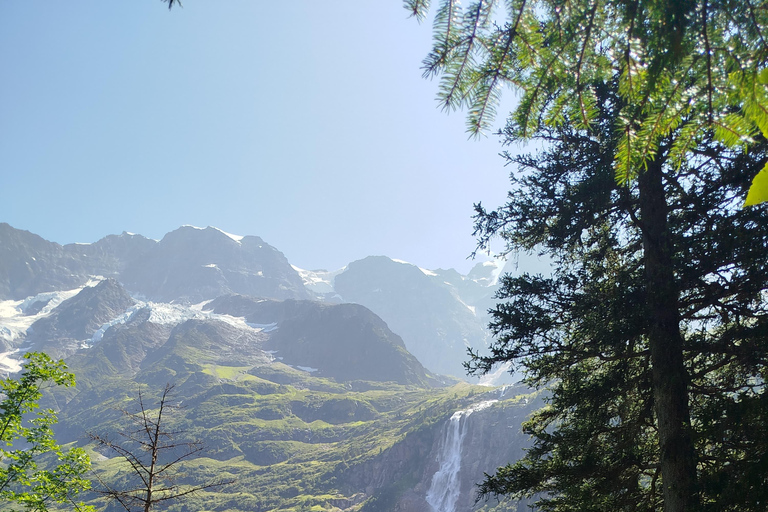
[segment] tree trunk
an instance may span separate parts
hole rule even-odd
[[[649,329],[648,334],[651,356],[654,401],[657,418],[660,449],[660,458],[665,512],[686,512],[696,510],[698,503],[696,488],[696,454],[692,439],[688,398],[688,376],[684,366],[682,348],[683,340],[680,332],[679,299],[672,263],[672,250],[668,227],[668,210],[661,166],[662,157],[658,157],[640,176],[638,182],[641,223],[642,229]]]

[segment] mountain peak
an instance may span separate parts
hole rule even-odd
[[[190,229],[197,231],[210,232],[216,232],[226,236],[230,239],[235,242],[240,243],[244,237],[244,236],[232,234],[225,231],[219,228],[212,226],[208,226],[204,228],[199,227],[191,225],[182,225],[181,227],[171,233],[178,231],[190,232]]]
[[[7,224],[0,224],[0,299],[19,300],[45,292],[74,289],[83,286],[94,275],[115,278],[131,292],[154,300],[191,302],[195,303],[229,293],[237,293],[281,299],[306,299],[311,298],[301,279],[282,253],[256,236],[238,236],[214,227],[199,228],[187,225],[166,234],[159,242],[134,234],[110,235],[93,244],[68,244],[62,247],[29,232],[15,229]]]

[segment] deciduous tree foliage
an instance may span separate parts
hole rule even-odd
[[[56,443],[52,428],[57,422],[56,413],[50,409],[41,409],[39,403],[46,386],[51,385],[71,387],[75,385],[75,379],[62,361],[55,362],[43,353],[26,353],[26,361],[19,376],[0,380],[0,438],[3,446],[0,450],[0,504],[3,511],[23,510],[39,512],[58,509],[56,504],[65,504],[65,510],[92,511],[76,499],[81,492],[90,488],[90,481],[83,477],[90,470],[90,459],[81,448],[64,449]]]

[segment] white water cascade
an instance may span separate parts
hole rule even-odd
[[[479,403],[464,411],[457,411],[451,417],[445,429],[445,433],[442,443],[442,448],[438,456],[439,468],[433,476],[426,498],[427,503],[431,506],[434,512],[455,512],[460,493],[460,485],[459,474],[461,467],[461,453],[463,440],[467,432],[467,420],[473,412],[484,409],[499,401],[494,399]]]
[[[432,481],[425,499],[435,512],[455,512],[455,506],[460,494],[459,475],[461,463],[461,451],[463,439],[466,434],[466,420],[474,410],[470,409],[466,411],[457,411],[451,417],[446,429],[441,451],[438,456],[439,469],[433,476]]]

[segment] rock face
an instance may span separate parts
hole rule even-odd
[[[15,229],[7,224],[0,224],[0,299],[20,300],[40,293],[78,288],[84,285],[94,276],[113,278],[121,282],[130,292],[157,301],[176,301],[197,302],[230,293],[238,293],[280,299],[291,298],[308,299],[311,295],[304,287],[300,277],[280,252],[256,236],[234,237],[214,228],[203,229],[186,226],[169,233],[159,242],[134,234],[111,235],[91,244],[70,244],[62,246],[25,231]]]
[[[355,468],[353,476],[349,476],[353,488],[370,494],[374,497],[361,509],[365,512],[462,512],[476,510],[486,506],[485,502],[476,503],[477,484],[481,482],[485,473],[492,474],[497,468],[519,460],[528,444],[528,439],[521,431],[521,425],[536,408],[541,406],[540,399],[525,394],[529,390],[518,386],[508,386],[499,390],[464,401],[462,408],[446,414],[441,421],[410,433],[400,442],[369,463]],[[523,512],[528,509],[528,502],[506,502],[498,510]]]
[[[461,377],[466,374],[462,364],[467,358],[467,347],[485,347],[488,337],[483,318],[476,315],[476,308],[462,301],[455,288],[434,272],[424,271],[413,265],[397,262],[385,257],[370,257],[351,263],[345,271],[335,277],[335,290],[345,301],[358,303],[366,306],[384,319],[391,328],[402,336],[409,350],[433,372]]]
[[[421,481],[415,488],[420,491],[426,488],[425,500],[430,507],[422,509],[427,512],[433,509],[443,512],[470,511],[484,504],[476,505],[477,487],[485,473],[492,474],[497,468],[520,459],[528,446],[527,437],[521,432],[521,425],[539,403],[531,400],[522,399],[514,401],[474,404],[465,409],[454,412],[443,425],[429,456],[429,463]],[[503,510],[528,510],[526,503],[510,504]],[[411,495],[404,499],[414,499]]]
[[[209,227],[202,229],[186,226],[169,233],[149,251],[128,263],[122,275],[125,286],[155,300],[166,301],[178,300],[194,303],[231,293],[279,299],[294,298],[310,298],[298,274],[290,265],[282,253],[256,236],[232,237],[217,229]]]
[[[47,316],[33,323],[28,333],[27,342],[32,343],[36,350],[45,352],[55,358],[62,358],[75,353],[86,340],[90,340],[101,327],[128,310],[135,303],[122,286],[113,279],[107,279],[92,287],[86,287],[75,296],[64,301]]]
[[[44,292],[76,288],[85,283],[89,272],[81,258],[75,256],[72,251],[58,244],[49,242],[38,236],[27,231],[18,230],[5,223],[0,223],[0,299],[10,299],[19,300]]]

